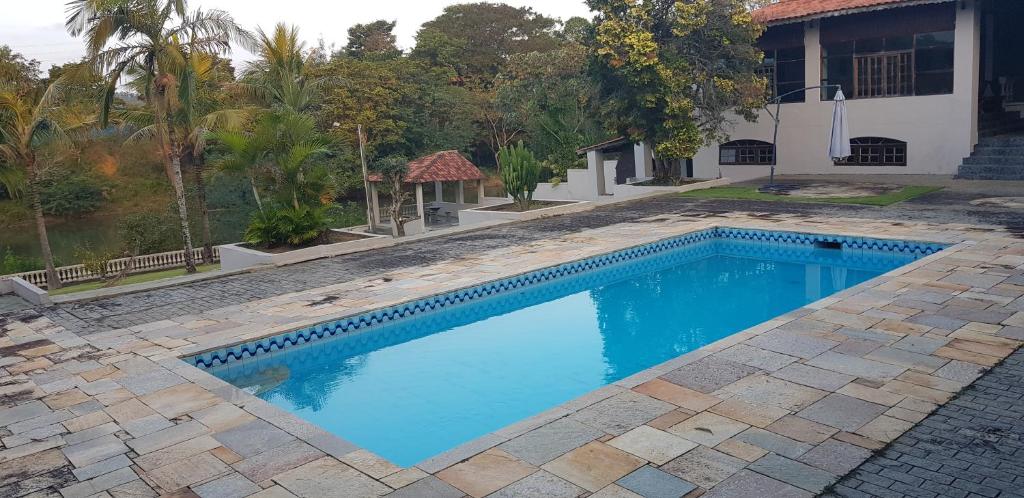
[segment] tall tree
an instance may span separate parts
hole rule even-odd
[[[348,56],[358,59],[364,59],[378,60],[398,57],[401,53],[396,44],[396,37],[393,32],[396,25],[395,21],[378,20],[367,24],[355,24],[348,29],[348,40],[343,52]]]
[[[79,128],[89,121],[82,117],[64,113],[60,105],[60,82],[56,82],[44,88],[38,87],[27,92],[20,89],[18,85],[0,82],[0,163],[19,168],[27,179],[28,198],[34,215],[38,239],[45,266],[48,290],[61,288],[61,281],[56,271],[48,237],[41,200],[40,183],[42,173],[45,168],[57,162],[74,149],[66,132],[68,128]]]
[[[207,149],[207,137],[211,132],[219,130],[231,131],[240,129],[245,123],[250,113],[248,109],[232,106],[221,88],[233,80],[233,69],[228,60],[206,53],[186,53],[187,61],[175,71],[174,76],[180,85],[190,87],[184,91],[192,97],[183,100],[179,99],[168,116],[168,125],[174,128],[174,136],[183,137],[177,145],[180,149],[175,152],[180,156],[183,169],[191,172],[194,181],[196,206],[199,210],[204,262],[209,263],[213,257],[212,235],[207,198],[205,173]],[[134,133],[126,139],[126,143],[154,140],[158,134],[155,114],[147,109],[133,110],[118,112],[116,118],[135,129]],[[141,92],[145,92],[146,78],[144,72],[131,84]]]
[[[175,75],[186,62],[190,53],[227,54],[233,40],[251,48],[255,44],[250,34],[236,24],[228,13],[217,10],[189,10],[185,0],[72,0],[68,7],[67,29],[74,36],[85,35],[87,55],[96,67],[107,74],[107,85],[101,109],[101,122],[106,124],[115,93],[123,74],[129,71],[140,72],[145,83],[144,99],[153,112],[156,138],[160,148],[166,174],[173,188],[181,226],[187,272],[192,273],[196,271],[181,168],[181,153],[186,137],[181,137],[168,119],[180,103],[192,100],[194,87],[188,84],[180,84]]]
[[[441,15],[423,25],[417,35],[416,44],[413,55],[428,59],[436,65],[449,67],[456,71],[460,83],[475,87],[489,87],[498,73],[511,57],[516,54],[550,50],[560,43],[556,32],[557,22],[528,8],[516,7],[500,3],[481,2],[447,6]]]
[[[266,33],[261,29],[257,29],[257,47],[258,59],[248,64],[240,81],[234,87],[263,107],[270,108],[287,109],[293,112],[304,112],[311,109],[320,99],[324,80],[309,77],[306,56],[306,44],[301,41],[297,27],[279,23],[271,33]]]
[[[39,82],[40,70],[40,64],[37,60],[25,58],[22,54],[15,52],[7,45],[0,45],[0,82],[5,82],[8,86],[21,92],[27,92],[34,88]]]
[[[590,61],[587,47],[575,44],[568,44],[556,50],[517,55],[497,79],[497,104],[506,114],[516,117],[522,124],[532,150],[559,175],[578,162],[577,149],[600,138],[600,128],[597,118],[600,111],[597,86],[590,74]]]
[[[744,0],[587,0],[588,7],[600,13],[596,28],[598,68],[603,90],[605,117],[619,133],[654,144],[659,160],[692,157],[703,144],[725,137],[729,112],[735,112],[747,119],[755,119],[754,111],[763,103],[765,80],[757,75],[762,55],[755,45],[762,28],[754,23]]]

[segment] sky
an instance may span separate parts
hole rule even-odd
[[[334,44],[339,47],[345,45],[347,28],[353,24],[371,22],[380,18],[398,22],[395,30],[400,48],[411,48],[414,44],[415,35],[421,24],[439,15],[448,4],[464,3],[451,0],[288,0],[271,2],[267,0],[190,0],[191,8],[220,9],[230,12],[241,25],[250,29],[260,26],[269,31],[276,23],[282,21],[299,26],[302,35],[311,47],[322,37],[328,46]],[[67,34],[63,25],[66,0],[3,0],[3,15],[0,19],[0,45],[7,45],[29,58],[39,60],[44,71],[52,65],[78,60],[84,53],[81,41]],[[507,4],[530,7],[542,14],[563,19],[575,16],[592,17],[582,0],[503,0]],[[250,60],[252,56],[236,49],[232,56],[236,61]]]

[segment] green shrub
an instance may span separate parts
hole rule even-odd
[[[117,222],[117,231],[123,250],[130,255],[136,255],[157,253],[180,249],[182,246],[179,228],[175,218],[167,214],[152,212],[144,212],[126,215]]]
[[[521,212],[528,209],[540,177],[542,165],[524,145],[521,140],[517,145],[509,147],[502,147],[498,154],[500,173],[506,191],[518,205]]]
[[[14,253],[12,249],[8,247],[4,251],[3,258],[0,258],[0,275],[27,272],[45,269],[45,265],[41,258],[21,256]]]
[[[297,208],[267,208],[262,211],[255,213],[243,236],[246,242],[256,246],[270,248],[286,245],[295,246],[303,246],[323,239],[329,228],[330,222],[325,209],[321,207],[312,208],[304,206]]]
[[[41,202],[44,213],[57,216],[68,216],[79,215],[95,211],[100,207],[104,199],[103,189],[99,182],[89,176],[78,174],[67,173],[57,175],[42,182]]]
[[[117,253],[113,251],[94,250],[90,245],[85,245],[76,249],[74,255],[75,261],[84,266],[87,271],[96,275],[102,280],[106,280],[109,261],[118,257]]]
[[[335,228],[344,228],[367,224],[367,208],[365,204],[360,202],[347,202],[340,204],[331,204],[325,208],[325,214],[328,218],[330,227]]]

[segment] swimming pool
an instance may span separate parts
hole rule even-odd
[[[939,244],[724,228],[715,228],[510,278],[195,356],[188,360],[228,382],[402,466],[410,466],[446,450],[809,303],[943,249]]]

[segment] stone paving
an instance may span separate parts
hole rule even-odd
[[[80,303],[64,304],[44,310],[46,316],[68,329],[83,334],[136,326],[185,315],[200,313],[279,295],[307,290],[393,271],[435,264],[521,244],[531,244],[588,230],[645,219],[657,214],[688,216],[696,219],[735,212],[754,212],[767,223],[776,214],[791,215],[811,220],[838,217],[1001,226],[1012,232],[1024,234],[1024,214],[1019,211],[970,205],[969,201],[987,197],[1000,190],[989,182],[981,182],[985,187],[949,188],[909,202],[885,208],[845,205],[830,205],[687,199],[675,196],[661,196],[598,208],[591,211],[490,228],[486,230],[452,235],[440,240],[427,240],[400,245],[369,253],[358,253],[246,274]],[[1024,182],[997,182],[1016,185],[1011,191],[1024,191]]]
[[[894,497],[1001,497],[1024,496],[1024,349],[1018,351],[896,440],[888,447],[839,482],[828,495],[854,498],[869,496]]]
[[[798,214],[705,214],[700,218],[668,213],[598,226],[510,247],[489,248],[476,253],[214,309],[193,311],[128,327],[78,334],[45,316],[28,312],[0,322],[0,496],[261,496],[567,496],[621,497],[686,496],[810,496],[825,490],[1017,349],[1024,338],[1024,241],[999,227],[848,218],[811,218]],[[716,225],[891,237],[957,243],[953,248],[745,331],[473,441],[410,468],[400,468],[182,362],[177,357],[423,296]]]

